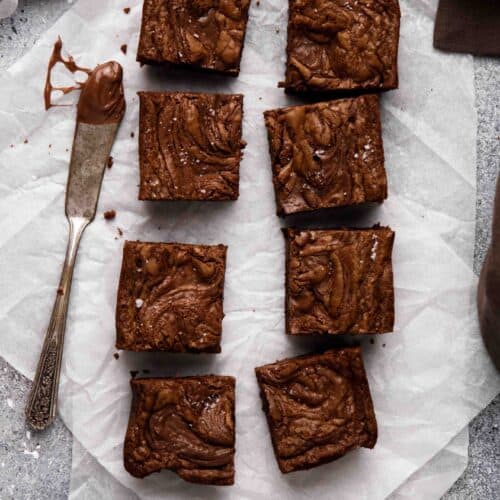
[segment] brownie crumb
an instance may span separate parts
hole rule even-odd
[[[133,131],[130,133],[130,137],[133,138],[135,137],[135,133]]]
[[[260,1],[258,0],[256,3],[257,7],[261,6],[260,5]]]
[[[117,230],[119,236],[123,236],[123,232],[121,228],[118,227]]]
[[[123,11],[125,14],[129,14],[131,9],[129,8],[131,7],[125,7],[124,9],[123,7]]]
[[[52,144],[50,144],[49,143],[48,148],[52,148]]]
[[[371,344],[374,344],[375,342],[373,338],[371,338],[370,341]]]
[[[14,145],[12,144],[10,144],[10,148],[14,148]]]
[[[28,143],[28,139],[25,139],[24,142],[24,144],[27,144]]]
[[[107,168],[112,168],[113,164],[114,164],[114,160],[112,156],[109,156],[107,162]]]
[[[150,370],[148,369],[144,369],[142,370],[143,374],[150,374]]]
[[[60,286],[57,290],[57,294],[61,296],[64,295],[64,291]]]
[[[113,356],[117,361],[119,358],[119,353],[114,353]]]
[[[111,220],[115,218],[116,216],[116,211],[114,210],[109,210],[104,212],[104,218],[107,220]]]
[[[122,44],[124,45],[121,45],[120,49],[123,53],[125,56],[127,53],[127,44]]]
[[[385,348],[386,346],[385,342],[383,345],[382,343],[382,347]]]
[[[131,377],[134,378],[138,375],[139,371],[137,370],[131,370],[130,373]]]

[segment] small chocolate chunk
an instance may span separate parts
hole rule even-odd
[[[105,220],[111,220],[115,218],[116,216],[116,211],[114,210],[107,210],[109,211],[105,211],[103,215]]]

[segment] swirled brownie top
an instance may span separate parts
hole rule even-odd
[[[376,227],[371,229],[319,230],[285,230],[286,247],[286,329],[288,334],[372,334],[392,332],[394,323],[394,298],[392,260],[392,252],[394,233],[390,228]]]
[[[192,67],[219,72],[235,76],[239,73],[240,60],[243,47],[250,0],[144,0],[142,22],[137,57],[138,61],[149,64],[165,64],[186,65]]]
[[[387,182],[384,163],[378,96],[368,95],[355,98],[318,103],[312,105],[288,107],[264,112],[268,134],[278,214],[282,215],[325,208],[359,204],[366,202],[381,202],[387,197]]]
[[[286,78],[283,85],[287,91],[297,92],[353,90],[360,89],[383,90],[396,88],[398,83],[397,66],[397,54],[399,38],[400,11],[398,0],[289,0],[289,15]]]
[[[223,313],[223,292],[225,269],[226,247],[222,245],[214,246],[193,245],[172,243],[151,243],[126,241],[124,246],[122,266],[118,292],[116,316],[117,338],[116,345],[118,349],[137,351],[206,352],[220,352],[220,343]]]
[[[239,190],[239,166],[244,145],[242,138],[243,95],[232,95],[168,92],[139,92],[140,102],[139,147],[140,181],[139,200],[233,200],[238,198]]]
[[[360,349],[359,347],[330,350],[322,354],[293,358],[256,368],[256,374],[276,456],[280,470],[284,473],[310,468],[339,458],[352,449],[359,447],[373,448],[377,439],[377,425]]]
[[[135,379],[131,381],[132,395],[132,405],[124,448],[124,461],[126,470],[134,476],[141,478],[162,469],[170,469],[186,481],[205,484],[229,485],[234,483],[235,424],[234,414],[235,394],[235,381],[234,377],[209,375],[207,376],[180,378],[157,378]]]

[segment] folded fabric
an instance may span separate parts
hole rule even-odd
[[[434,39],[434,47],[445,51],[467,53],[478,55],[485,55],[496,56],[500,55],[500,0],[440,0],[435,22]]]

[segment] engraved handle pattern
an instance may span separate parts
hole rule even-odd
[[[63,267],[59,286],[50,321],[46,334],[36,373],[26,409],[27,422],[35,429],[40,430],[49,426],[53,421],[56,415],[58,386],[64,342],[64,338],[67,312],[69,301],[73,271],[79,243],[84,230],[90,221],[88,218],[78,217],[69,217],[69,224],[70,229],[65,261]]]

